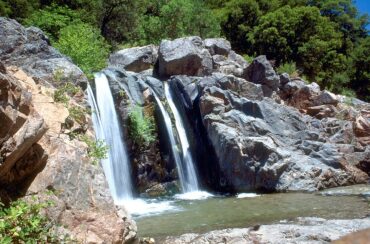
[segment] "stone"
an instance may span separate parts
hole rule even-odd
[[[209,67],[209,62],[210,56],[209,51],[205,49],[203,45],[203,41],[198,37],[186,37],[184,38],[180,38],[172,41],[166,40],[162,41],[159,48],[158,69],[158,73],[159,77],[167,78],[173,75],[188,75],[192,76],[197,75],[205,75],[210,74],[212,67]]]
[[[335,94],[334,94],[330,92],[325,90],[319,95],[312,98],[314,107],[315,106],[326,105],[332,105],[336,106],[338,103],[339,102]]]
[[[230,42],[225,39],[221,38],[208,38],[210,39],[205,39],[204,42],[205,47],[207,48],[212,56],[215,55],[221,55],[226,56],[230,53],[231,49],[231,45]]]
[[[264,55],[261,55],[254,59],[251,65],[250,65],[246,68],[244,73],[243,76],[245,79],[254,83],[261,84],[263,88],[265,97],[266,96],[271,96],[273,91],[277,91],[279,87],[280,81],[279,76],[277,76],[271,64]]]
[[[110,55],[109,60],[109,66],[135,72],[140,72],[152,68],[156,62],[158,57],[158,47],[151,45],[141,47],[136,47],[120,50]]]
[[[35,109],[32,103],[32,94],[26,89],[26,85],[5,70],[7,73],[0,73],[0,119],[1,123],[0,132],[0,182],[1,188],[0,197],[5,203],[10,198],[18,197],[20,195],[24,194],[32,178],[39,173],[44,166],[48,156],[39,145],[38,142],[46,132],[48,127],[45,121]]]
[[[56,84],[55,75],[60,73],[62,81],[70,81],[84,88],[87,86],[88,79],[83,73],[80,68],[73,64],[71,60],[52,47],[49,40],[40,29],[33,27],[26,28],[19,24],[17,21],[2,17],[0,17],[0,61],[7,66],[12,65],[20,67],[37,81],[45,85]]]

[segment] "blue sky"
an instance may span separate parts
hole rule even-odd
[[[365,14],[366,12],[370,17],[370,0],[355,0],[356,5],[361,13]],[[368,30],[370,30],[370,23],[367,27]]]
[[[356,4],[356,5],[360,11],[360,12],[364,13],[368,13],[370,16],[370,0],[355,0]]]

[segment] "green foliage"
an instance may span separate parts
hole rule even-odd
[[[244,54],[243,57],[250,65],[253,61],[254,59],[254,57],[247,55],[249,54]]]
[[[84,124],[85,122],[85,116],[88,112],[85,108],[77,106],[72,106],[68,108],[69,114],[69,115],[72,119],[76,121],[80,124]]]
[[[167,1],[155,1],[149,4],[147,11],[140,19],[135,40],[140,44],[154,43],[158,44],[163,39],[169,38],[174,39],[180,37],[192,35],[197,35],[203,37],[219,36],[220,32],[220,27],[217,19],[205,5],[199,0],[171,0]]]
[[[155,130],[154,119],[144,114],[143,110],[140,106],[136,106],[131,108],[128,118],[129,132],[131,138],[137,145],[142,146],[146,146],[150,144],[151,142],[155,141],[155,137],[154,132]]]
[[[71,57],[74,62],[88,75],[91,77],[93,72],[101,69],[105,67],[107,58],[109,53],[109,45],[105,41],[103,37],[99,34],[97,29],[87,24],[80,23],[76,23],[65,27],[60,30],[60,35],[59,39],[54,45],[63,53]]]
[[[55,4],[50,5],[52,6],[47,6],[32,13],[24,22],[28,26],[36,26],[40,28],[54,41],[58,40],[60,30],[68,26],[73,22],[77,22],[80,18],[78,13],[65,6],[59,6]]]
[[[11,203],[9,207],[6,207],[0,203],[0,242],[5,244],[9,243],[60,243],[61,240],[53,233],[52,226],[47,218],[40,213],[42,209],[52,205],[52,202],[38,203],[35,199],[31,204],[23,200],[18,200]]]
[[[298,74],[297,68],[295,63],[293,62],[289,63],[285,63],[281,65],[277,68],[278,73],[283,74],[281,73],[286,73],[290,75],[291,76],[295,74]]]
[[[81,89],[70,82],[65,82],[67,83],[62,84],[59,88],[54,91],[54,100],[55,102],[59,102],[65,104],[67,107],[69,100],[69,96],[73,96],[79,92],[81,91]],[[55,79],[58,84],[59,74],[57,71],[54,76]]]
[[[351,82],[350,87],[356,91],[360,98],[370,101],[370,36],[369,36],[359,41],[357,46],[356,46],[351,54],[351,64],[353,68],[350,77]]]
[[[3,0],[1,1],[0,2],[0,16],[4,16],[16,19],[16,20],[21,21],[25,18],[26,18],[34,11],[39,8],[40,5],[39,0]]]
[[[103,159],[107,158],[107,155],[109,148],[103,140],[93,140],[87,136],[86,135],[82,135],[78,138],[82,141],[86,143],[88,147],[87,152],[89,157],[91,158],[94,165],[97,165],[100,160]]]
[[[0,1],[0,16],[9,16],[11,13],[12,12],[11,7],[10,7],[8,2],[4,1]]]

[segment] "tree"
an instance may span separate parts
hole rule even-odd
[[[235,50],[253,55],[249,50],[251,45],[248,39],[246,38],[247,34],[252,32],[254,26],[256,26],[260,17],[261,17],[262,13],[259,8],[259,6],[255,0],[234,0],[227,2],[222,12],[221,28],[223,33],[230,42]]]
[[[66,55],[70,56],[75,63],[86,73],[84,74],[90,75],[94,72],[100,70],[106,66],[106,62],[109,51],[109,45],[105,41],[103,37],[99,34],[99,30],[87,24],[83,23],[75,23],[65,27],[60,30],[60,35],[59,40],[54,44],[60,51]]]
[[[80,17],[78,12],[74,11],[67,7],[52,4],[52,5],[36,11],[32,14],[29,18],[25,19],[24,23],[29,26],[36,26],[40,28],[54,41],[58,40],[60,30],[65,27],[69,25],[73,22],[79,21]]]
[[[211,10],[205,7],[201,0],[175,0],[163,1],[160,0],[152,2],[152,4],[148,6],[146,13],[141,17],[139,27],[137,30],[137,40],[139,44],[158,43],[163,39],[168,38],[172,39],[184,36],[195,35],[203,37],[211,37],[219,36],[220,30],[217,18],[211,14]]]
[[[3,0],[5,1],[0,1],[0,14],[15,19],[19,21],[22,21],[23,19],[28,17],[34,10],[38,9],[39,5],[39,1],[37,0]]]
[[[356,46],[351,54],[354,71],[351,78],[352,82],[351,83],[351,87],[357,92],[360,97],[369,101],[370,101],[370,37],[368,36],[360,41]]]
[[[343,35],[335,30],[335,26],[328,18],[321,16],[319,9],[315,7],[307,7],[307,6],[291,8],[290,6],[285,6],[273,12],[268,13],[259,20],[258,25],[254,28],[253,33],[248,37],[253,46],[253,50],[258,54],[266,54],[268,58],[276,60],[277,65],[287,62],[295,61],[300,69],[301,67],[304,72],[312,80],[318,81],[325,85],[326,81],[332,73],[343,69],[342,65],[345,57],[338,52],[342,46],[341,37]]]

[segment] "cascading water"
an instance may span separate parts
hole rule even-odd
[[[182,165],[181,157],[178,148],[177,150],[177,145],[173,131],[172,122],[170,117],[168,113],[164,107],[162,103],[154,91],[152,89],[152,92],[158,105],[161,112],[164,118],[164,119],[166,130],[168,134],[171,146],[171,150],[175,161],[179,177],[179,179],[182,189],[185,190],[187,186],[185,174]]]
[[[96,102],[90,86],[88,88],[88,97],[90,105],[94,111],[92,117],[97,139],[105,142],[109,148],[107,158],[101,161],[113,198],[116,204],[121,204],[125,201],[133,199],[129,161],[124,141],[122,140],[120,127],[107,77],[102,73],[98,73],[95,75],[96,95]]]
[[[184,184],[183,188],[184,192],[192,192],[199,191],[199,187],[196,172],[194,167],[194,163],[192,155],[191,155],[189,142],[186,133],[181,116],[174,102],[170,89],[166,81],[164,84],[165,95],[173,114],[174,115],[176,128],[179,136],[180,142],[181,147],[183,155],[182,160],[183,158],[183,164],[179,167],[184,174]]]

